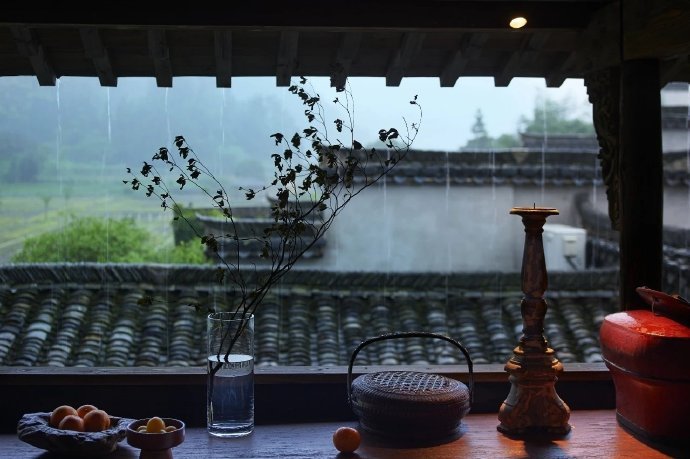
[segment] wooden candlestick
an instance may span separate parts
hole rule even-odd
[[[516,207],[511,209],[510,214],[520,215],[525,229],[525,240],[522,264],[522,290],[524,294],[521,304],[521,311],[523,322],[523,334],[512,356],[504,368],[510,375],[511,388],[507,398],[500,408],[498,418],[500,422],[497,429],[505,434],[518,436],[534,434],[566,435],[570,430],[569,419],[571,410],[558,396],[555,389],[558,374],[564,370],[561,362],[555,358],[553,349],[549,348],[543,333],[547,304],[543,297],[548,285],[542,238],[543,227],[549,215],[558,215],[559,211],[554,208],[531,207]]]

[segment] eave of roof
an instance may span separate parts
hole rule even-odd
[[[558,87],[567,78],[581,78],[587,73],[620,63],[620,16],[617,2],[610,0],[474,1],[452,0],[402,1],[371,0],[347,2],[312,2],[308,8],[278,7],[261,2],[247,2],[222,8],[168,8],[149,12],[116,7],[109,10],[7,9],[0,21],[0,75],[36,75],[41,84],[50,85],[61,76],[98,76],[103,86],[115,86],[120,76],[155,76],[159,86],[171,86],[174,76],[216,76],[218,86],[229,87],[233,76],[276,76],[277,85],[289,85],[290,75],[330,76],[338,86],[349,76],[385,77],[388,86],[397,86],[405,77],[438,77],[441,86],[454,86],[460,77],[493,76],[496,86],[507,86],[514,77],[543,77],[548,86]],[[679,10],[682,21],[686,10],[674,0],[663,8],[657,7],[625,33],[626,55],[639,58],[656,57],[662,60],[662,81],[690,79],[690,39],[661,37],[658,43],[650,37],[683,24],[667,14]],[[528,26],[518,31],[507,28],[508,19],[518,12],[528,17]]]

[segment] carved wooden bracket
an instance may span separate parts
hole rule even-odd
[[[620,122],[619,106],[620,98],[620,68],[616,66],[589,73],[585,76],[584,80],[589,98],[593,106],[593,123],[595,128],[600,149],[598,157],[601,163],[603,180],[606,186],[606,191],[608,202],[608,212],[613,230],[620,230],[619,195],[620,186],[619,167],[620,144],[619,140]]]

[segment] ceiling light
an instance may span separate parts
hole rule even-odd
[[[525,26],[527,22],[526,18],[519,16],[511,19],[509,23],[510,27],[514,29],[518,29],[523,27]]]

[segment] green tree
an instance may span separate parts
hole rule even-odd
[[[87,217],[73,220],[63,228],[57,231],[43,234],[26,240],[21,251],[13,257],[13,262],[129,262],[134,263],[153,262],[176,263],[204,263],[203,247],[195,240],[174,247],[170,245],[158,246],[153,235],[130,219],[104,219],[92,217]]]
[[[497,148],[495,149],[510,148],[520,146],[520,143],[517,136],[513,134],[503,134],[496,138],[491,137],[486,130],[481,109],[477,109],[475,116],[475,121],[471,129],[473,136],[473,138],[468,141],[464,147],[468,149],[480,149]]]
[[[492,140],[492,147],[497,149],[514,148],[520,146],[520,142],[517,136],[513,134],[503,134],[498,137]]]
[[[520,121],[520,132],[535,134],[540,134],[545,132],[551,134],[590,134],[594,135],[595,131],[591,120],[586,120],[573,115],[574,110],[571,102],[567,100],[559,101],[547,98],[538,97],[535,103],[532,117],[528,118],[523,116]]]
[[[483,115],[480,108],[476,110],[475,117],[475,121],[471,129],[472,135],[473,133],[473,138],[466,143],[466,148],[491,148],[492,140],[489,135],[485,127],[483,119]]]

